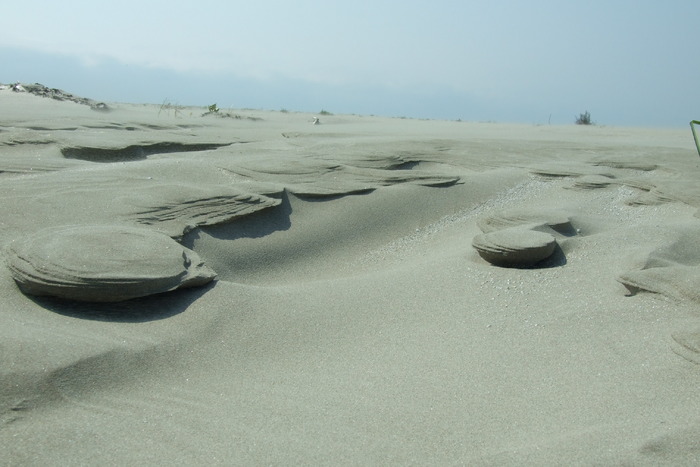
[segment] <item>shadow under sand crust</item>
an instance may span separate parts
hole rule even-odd
[[[157,106],[108,103],[100,112],[77,101],[49,99],[0,89],[0,240],[4,258],[0,278],[0,465],[168,464],[497,465],[692,465],[699,462],[700,315],[698,309],[700,162],[688,131],[599,127],[507,125],[330,115],[314,126],[312,114],[242,110],[239,118],[206,118],[197,107],[170,114]]]

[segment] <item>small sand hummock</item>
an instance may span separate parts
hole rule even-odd
[[[532,266],[550,257],[553,253],[557,244],[556,240],[552,235],[542,232],[520,228],[511,228],[478,235],[473,239],[472,244],[482,258],[495,265],[504,266],[523,267]]]

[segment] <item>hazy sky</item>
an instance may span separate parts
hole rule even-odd
[[[276,1],[269,0],[121,1],[34,0],[28,4],[5,5],[0,20],[0,82],[36,82],[100,100],[160,103],[165,99],[182,104],[262,108],[433,118],[534,123],[572,123],[576,115],[588,109],[597,123],[613,125],[682,126],[700,117],[700,0],[532,0],[472,1],[468,0]]]

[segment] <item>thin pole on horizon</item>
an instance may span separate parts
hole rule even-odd
[[[700,156],[700,144],[695,130],[694,125],[700,125],[700,121],[696,120],[691,120],[690,125],[691,129],[698,153]]]

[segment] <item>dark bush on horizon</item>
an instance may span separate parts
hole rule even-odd
[[[590,125],[594,123],[592,123],[590,114],[588,111],[584,111],[586,112],[580,114],[576,119],[575,123],[579,125]]]

